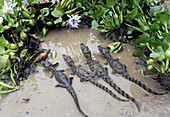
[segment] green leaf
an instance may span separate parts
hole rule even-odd
[[[8,44],[10,43],[5,39],[3,35],[0,37],[0,46],[3,47],[4,47]]]
[[[159,30],[160,28],[158,24],[157,23],[153,23],[150,28],[150,30],[154,31],[155,32]]]
[[[145,33],[141,35],[139,39],[134,42],[135,43],[147,43],[150,39],[150,38],[149,34]]]
[[[80,8],[82,8],[82,4],[79,2],[75,4],[77,5],[76,6]]]
[[[44,15],[42,16],[48,16],[49,14],[49,8],[44,8],[39,11]]]
[[[132,19],[136,16],[138,15],[138,8],[136,6],[131,12],[127,13],[128,14],[124,17],[131,19]]]
[[[133,0],[134,3],[137,7],[141,1],[142,0]]]
[[[43,35],[43,37],[45,37],[47,33],[48,29],[44,27],[42,31]]]
[[[36,68],[37,66],[37,64],[33,62],[31,65],[31,67]]]
[[[168,25],[169,19],[168,14],[157,14],[156,16],[159,20],[161,24],[163,24],[166,28]]]
[[[28,49],[23,49],[25,50],[22,50],[20,54],[20,58],[24,58],[26,56]]]
[[[52,54],[52,59],[54,60],[56,56],[56,51],[53,51]]]
[[[170,17],[170,6],[165,12],[166,15],[167,13]]]
[[[151,45],[153,47],[157,47],[161,45],[162,44],[160,40],[156,40],[152,41],[150,39],[149,45]]]
[[[4,5],[4,0],[0,0],[0,9],[2,9]],[[0,16],[1,16],[1,15],[0,14]]]
[[[166,38],[166,40],[169,44],[170,47],[170,33],[166,33],[165,40]]]
[[[64,11],[61,6],[57,5],[56,5],[54,10],[53,10],[51,14],[55,17],[58,18],[58,17],[62,17],[64,15]]]
[[[144,52],[141,50],[135,50],[133,54],[134,57],[138,57],[139,55],[139,57],[144,55]]]
[[[95,11],[94,17],[98,20],[100,19],[100,17],[104,15],[105,11],[105,9],[101,6],[99,6],[99,9]]]
[[[110,7],[110,8],[115,6],[116,2],[116,0],[107,0],[106,3],[106,7]]]
[[[122,0],[122,3],[121,4],[123,8],[128,7],[129,6],[129,2],[131,1],[128,0]]]
[[[27,0],[30,5],[33,5],[38,3],[38,0]],[[21,0],[19,0],[19,1],[20,1]]]
[[[0,46],[0,54],[4,54],[5,52],[5,47]]]
[[[90,28],[97,30],[98,30],[98,26],[99,26],[98,22],[95,20],[93,20],[92,23],[92,27]]]
[[[143,29],[145,31],[149,30],[150,29],[149,26],[144,26]]]
[[[4,69],[12,65],[11,64],[11,63],[9,59],[9,55],[2,55],[4,56],[0,56],[0,69]]]
[[[155,7],[150,7],[150,11],[149,11],[151,16],[156,16],[157,13],[159,13],[163,12],[163,8],[160,6],[153,6]]]
[[[60,17],[54,21],[54,24],[61,23],[62,22],[62,18]]]
[[[162,50],[165,52],[168,48],[169,50],[169,45],[167,41],[166,42],[165,38],[162,44]]]

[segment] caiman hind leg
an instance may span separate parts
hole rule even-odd
[[[67,87],[63,84],[58,84],[54,87],[58,87],[65,88]]]

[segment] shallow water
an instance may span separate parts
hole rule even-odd
[[[36,117],[38,116],[43,117],[82,117],[82,116],[77,109],[71,96],[65,89],[61,88],[57,88],[53,87],[58,83],[54,78],[52,79],[49,78],[51,74],[43,68],[39,63],[36,69],[38,73],[31,74],[28,79],[23,82],[23,85],[19,91],[12,93],[8,95],[0,95],[0,117]],[[161,96],[155,96],[148,93],[134,84],[125,79],[118,74],[114,75],[111,74],[111,70],[109,66],[105,66],[108,68],[109,74],[113,81],[126,92],[135,98],[140,104],[141,108],[141,112],[139,113],[136,108],[135,104],[130,101],[128,102],[122,102],[118,101],[102,90],[98,88],[89,82],[85,83],[80,83],[79,77],[75,76],[72,85],[78,97],[81,109],[90,117],[131,117],[168,117],[170,114],[170,96],[169,94]],[[53,63],[59,61],[59,66],[55,69],[64,69],[68,78],[71,72],[68,66],[64,62],[62,58],[62,54],[70,55],[73,59],[77,65],[82,65],[82,67],[89,71],[88,66],[84,65],[85,59],[82,54],[80,48],[80,42],[86,44],[92,52],[94,59],[99,60],[102,66],[105,61],[99,53],[97,47],[98,45],[105,46],[112,42],[104,40],[102,36],[100,36],[98,32],[90,29],[81,29],[77,30],[71,29],[68,33],[67,29],[55,29],[57,30],[50,31],[44,40],[46,41],[40,46],[44,49],[51,49],[51,51],[56,50],[57,52],[57,56],[54,60],[50,59],[49,61]],[[123,51],[115,55],[111,55],[115,58],[119,58],[121,63],[125,64],[130,75],[143,82],[147,86],[156,91],[161,92],[165,92],[157,83],[151,79],[143,77],[140,73],[139,67],[134,63],[139,60],[131,56],[135,48],[130,45],[126,45]],[[106,83],[99,79],[99,82],[107,86],[111,89]],[[26,102],[22,99],[30,97],[30,101]],[[122,96],[121,96],[113,90],[115,94],[123,98]],[[48,56],[51,58],[51,55]]]

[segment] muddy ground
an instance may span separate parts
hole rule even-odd
[[[57,88],[53,87],[58,83],[55,79],[50,79],[51,74],[43,68],[39,63],[36,69],[37,73],[32,73],[27,80],[24,81],[22,86],[20,90],[16,92],[6,95],[0,95],[0,117],[62,117],[82,117],[82,116],[77,109],[71,96],[65,89],[61,88]],[[122,102],[118,101],[102,90],[91,84],[89,82],[85,83],[81,83],[78,77],[75,75],[72,85],[76,92],[82,109],[89,117],[169,117],[170,113],[170,94],[159,96],[152,95],[146,92],[134,84],[117,74],[112,76],[110,66],[105,66],[108,68],[110,76],[116,84],[137,100],[140,104],[141,108],[141,112],[138,112],[136,107],[134,103],[130,102]],[[76,30],[72,29],[69,32],[67,28],[65,29],[57,29],[49,32],[45,38],[45,42],[41,44],[41,48],[55,50],[57,51],[57,56],[54,61],[51,59],[51,55],[49,55],[49,59],[52,63],[59,62],[59,66],[55,69],[64,69],[67,76],[69,77],[70,73],[70,69],[64,62],[61,55],[63,54],[70,55],[78,66],[80,64],[88,71],[88,66],[84,65],[85,59],[82,54],[80,48],[80,43],[82,42],[88,46],[92,52],[94,58],[100,61],[100,62],[104,67],[103,63],[107,61],[99,54],[97,47],[99,45],[105,46],[111,43],[111,41],[107,41],[95,31],[87,28],[83,29]],[[115,55],[111,55],[115,58],[119,58],[121,63],[125,64],[130,75],[143,82],[148,87],[158,92],[163,92],[165,91],[156,81],[142,76],[140,72],[140,68],[134,63],[139,61],[138,59],[133,57],[132,54],[134,50],[134,47],[130,45],[126,45],[123,51]],[[106,83],[99,79],[99,82],[107,86],[111,89]],[[24,101],[23,98],[27,98],[30,97],[30,101]],[[121,97],[120,95],[113,90],[116,94]]]

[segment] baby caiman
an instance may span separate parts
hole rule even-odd
[[[108,76],[107,69],[102,67],[99,63],[99,61],[93,60],[91,56],[91,52],[87,46],[85,46],[82,42],[80,45],[82,52],[85,57],[87,62],[85,63],[88,64],[90,69],[93,73],[93,76],[97,78],[98,77],[99,77],[105,81],[107,83],[113,88],[120,94],[128,99],[129,99],[133,102],[134,102],[137,107],[138,111],[140,111],[140,108],[138,102],[132,97],[125,92],[112,81],[114,80],[110,80],[112,79]]]
[[[52,74],[52,76],[54,75],[56,80],[57,80],[59,84],[56,85],[56,87],[66,88],[66,90],[70,93],[73,98],[75,102],[76,106],[81,114],[86,117],[88,117],[81,109],[79,105],[79,102],[76,94],[72,86],[71,87],[73,77],[68,79],[66,75],[62,72],[64,72],[64,70],[56,70],[53,66],[49,61],[41,61],[41,63],[45,69],[49,70]]]
[[[114,98],[115,98],[120,101],[129,101],[127,100],[121,99],[121,98],[115,95],[112,91],[107,88],[109,87],[104,86],[95,80],[93,79],[92,74],[91,72],[87,71],[82,68],[81,67],[80,65],[78,66],[75,65],[73,59],[69,56],[67,56],[63,54],[62,56],[66,64],[71,68],[72,72],[71,74],[74,75],[76,74],[80,79],[80,82],[87,81],[91,82],[91,83],[107,92],[108,93]]]
[[[123,76],[123,77],[136,84],[148,92],[152,94],[158,95],[162,95],[167,93],[168,92],[160,93],[156,92],[147,87],[145,86],[147,85],[145,85],[136,79],[130,76],[127,71],[126,68],[126,66],[121,64],[119,61],[119,59],[113,59],[109,53],[108,49],[104,47],[98,46],[98,49],[103,56],[103,57],[107,59],[107,62],[104,64],[107,65],[109,64],[113,71],[112,70],[112,74],[118,73],[119,74]]]

